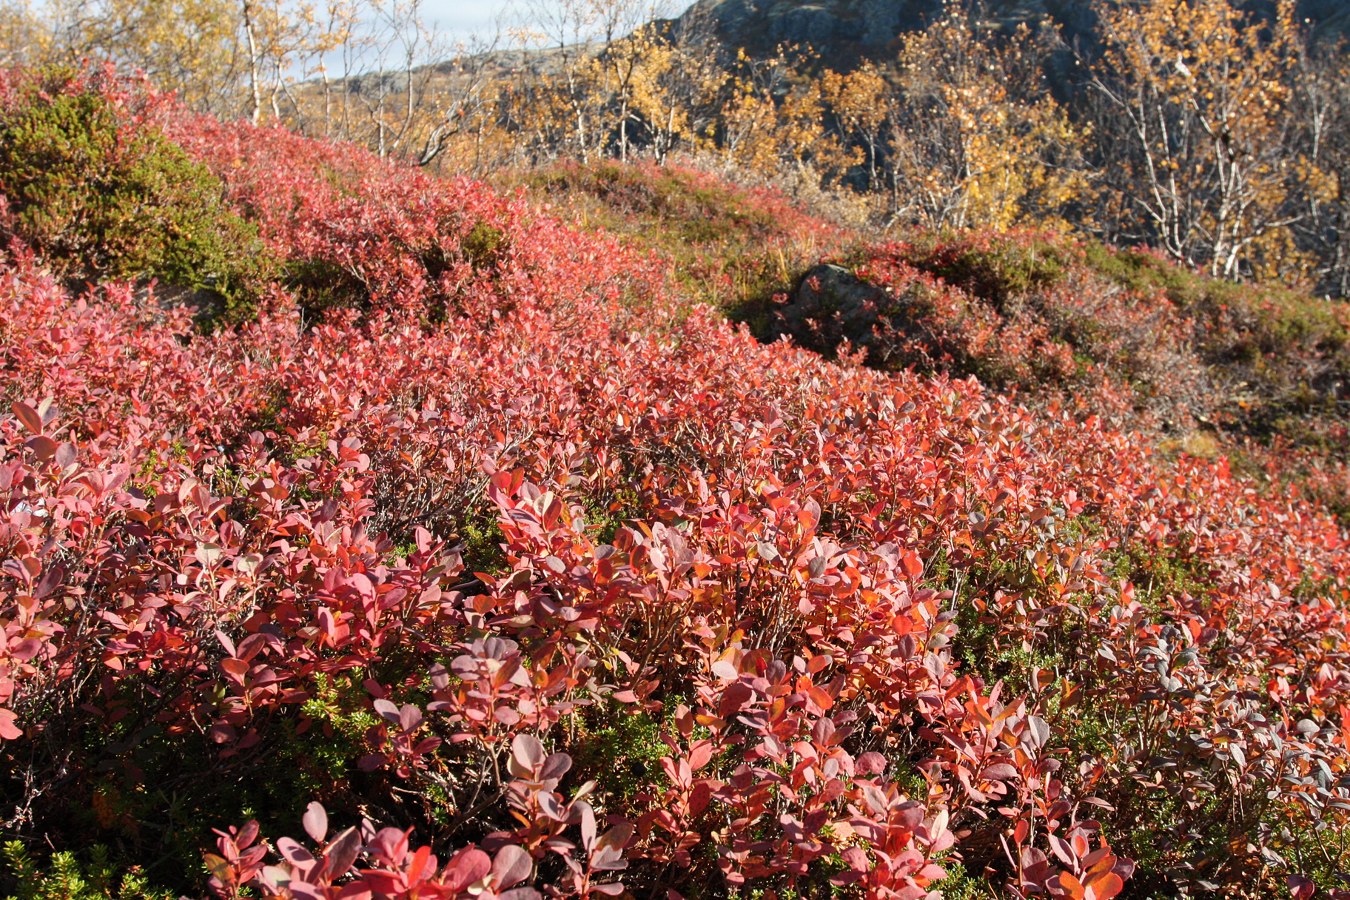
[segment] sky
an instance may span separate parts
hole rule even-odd
[[[497,32],[499,21],[503,31],[530,25],[532,12],[540,6],[555,8],[562,6],[561,0],[421,0],[425,18],[433,23],[441,34],[452,41],[468,41],[475,36],[489,38]],[[665,14],[682,11],[693,0],[655,0]]]
[[[466,39],[476,34],[491,34],[494,30],[496,20],[505,13],[507,27],[516,24],[524,12],[524,4],[510,0],[424,0],[423,7],[426,17],[436,25],[439,30],[452,39]]]

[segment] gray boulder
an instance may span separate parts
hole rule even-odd
[[[838,265],[822,264],[814,267],[803,275],[779,312],[775,330],[778,335],[787,335],[800,345],[828,356],[834,353],[842,341],[847,340],[855,349],[870,348],[875,341],[874,327],[884,319],[891,324],[903,316],[904,301],[893,297],[884,290],[859,278],[851,271]]]

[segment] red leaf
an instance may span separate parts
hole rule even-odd
[[[447,886],[456,891],[462,891],[484,879],[492,869],[492,860],[486,853],[475,847],[469,847],[461,850],[454,854],[447,863],[444,870],[444,876]],[[412,866],[411,874],[413,878],[419,877],[418,859],[425,863],[429,848],[420,848]]]
[[[635,834],[635,828],[629,823],[620,823],[612,827],[603,834],[596,843],[592,856],[592,868],[598,870],[619,870],[627,867],[627,861],[622,858],[623,850]]]
[[[236,680],[242,682],[250,668],[250,664],[246,660],[235,658],[227,658],[222,660],[220,664],[223,671]]]
[[[48,436],[40,434],[28,439],[26,446],[33,451],[38,460],[44,462],[53,458],[59,448],[58,443]]]
[[[260,827],[257,821],[251,819],[242,826],[236,839],[237,846],[242,849],[252,845],[259,835]]]
[[[400,710],[395,704],[386,699],[380,698],[373,701],[373,707],[375,711],[382,718],[392,724],[400,724]]]
[[[688,762],[691,770],[697,771],[705,766],[712,758],[714,754],[713,746],[710,741],[703,740],[696,743],[691,747],[688,758]]]
[[[1086,886],[1096,900],[1110,900],[1120,894],[1124,889],[1124,882],[1122,878],[1113,872],[1107,872],[1089,881]]]
[[[1316,890],[1316,886],[1313,881],[1303,876],[1295,874],[1288,877],[1287,882],[1293,900],[1309,900],[1314,894]]]
[[[313,854],[293,839],[288,837],[283,837],[276,840],[277,851],[289,862],[296,867],[306,871],[315,861]]]
[[[336,880],[342,876],[349,870],[361,851],[362,847],[360,836],[355,828],[348,828],[336,836],[329,844],[325,851],[326,869],[328,877],[332,880]]]
[[[35,435],[40,435],[43,431],[43,424],[41,418],[33,408],[19,400],[11,404],[11,410],[29,432]]]
[[[593,808],[587,803],[582,803],[580,807],[581,820],[580,825],[580,830],[582,841],[582,846],[589,852],[594,850],[597,833],[597,824]]]
[[[1074,875],[1068,872],[1060,872],[1056,878],[1056,882],[1064,895],[1073,900],[1085,900],[1086,894],[1083,886]]]

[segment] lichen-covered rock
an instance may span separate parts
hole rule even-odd
[[[845,340],[855,349],[869,348],[873,341],[875,327],[882,316],[894,316],[898,302],[883,289],[860,278],[847,268],[831,264],[814,266],[803,275],[780,311],[775,327],[777,334],[791,337],[800,345],[831,356]]]

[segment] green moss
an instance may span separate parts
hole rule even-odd
[[[458,536],[463,545],[463,560],[467,572],[482,572],[486,574],[496,574],[504,571],[507,563],[506,555],[502,547],[505,537],[495,517],[488,515],[482,515],[468,518],[458,530]]]
[[[461,242],[461,252],[476,271],[492,268],[499,262],[509,247],[508,236],[500,229],[481,221],[474,224]]]
[[[53,854],[45,867],[39,865],[26,847],[20,841],[8,841],[0,850],[3,857],[6,878],[13,881],[15,893],[6,900],[172,900],[174,892],[151,886],[138,866],[121,867],[112,861],[107,847],[100,845],[89,847],[85,863],[74,853],[66,851]]]
[[[311,722],[310,728],[295,745],[283,748],[282,754],[298,762],[302,756],[310,765],[297,768],[301,772],[311,767],[315,770],[300,780],[311,795],[347,780],[352,766],[365,751],[367,732],[379,722],[367,705],[367,694],[361,684],[360,670],[354,674],[348,674],[333,680],[316,672],[314,693],[301,707],[302,716]]]
[[[1350,827],[1332,825],[1326,818],[1320,821],[1310,818],[1306,809],[1293,803],[1275,808],[1267,818],[1266,823],[1275,839],[1273,843],[1277,852],[1290,862],[1290,869],[1312,880],[1318,889],[1317,896],[1324,896],[1334,890],[1344,890],[1350,882]]]
[[[643,710],[632,714],[627,708],[612,706],[602,725],[583,732],[577,741],[569,747],[578,773],[584,773],[584,778],[595,778],[614,799],[625,805],[660,776],[660,760],[671,752],[661,737],[666,727]]]
[[[614,235],[643,250],[654,251],[671,262],[671,278],[679,293],[694,302],[716,306],[736,321],[765,320],[751,325],[756,335],[765,335],[773,294],[790,289],[795,274],[804,270],[819,255],[808,234],[809,228],[795,228],[789,214],[751,193],[681,168],[632,165],[606,161],[589,165],[567,165],[529,176],[527,189],[570,206],[586,228]]]
[[[1133,542],[1114,555],[1108,562],[1112,572],[1117,578],[1128,580],[1136,589],[1135,597],[1145,608],[1157,614],[1161,611],[1166,600],[1183,594],[1201,596],[1211,589],[1213,582],[1212,575],[1204,558],[1191,553],[1183,546],[1159,547]]]
[[[602,497],[588,495],[582,498],[588,530],[593,531],[595,540],[602,545],[612,543],[620,527],[638,517],[642,508],[637,492],[630,487],[620,487],[615,491]]]
[[[1052,242],[1048,239],[1010,236],[981,242],[960,242],[942,243],[931,237],[919,241],[907,257],[909,263],[994,304],[1000,311],[1010,299],[1048,288],[1062,281],[1076,255],[1074,247],[1066,242]]]
[[[969,873],[959,862],[944,860],[939,862],[949,874],[935,885],[944,900],[996,900],[1000,895],[986,879]]]
[[[550,194],[589,195],[599,200],[617,216],[613,227],[623,232],[623,221],[659,222],[662,226],[660,239],[699,244],[730,240],[749,232],[767,232],[776,229],[777,224],[769,211],[755,207],[734,189],[713,183],[699,184],[684,170],[668,167],[653,169],[606,161],[587,166],[572,166],[532,176],[531,187]]]

